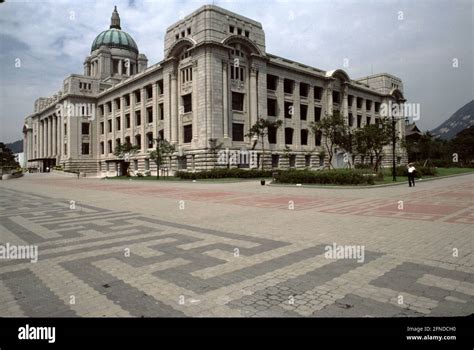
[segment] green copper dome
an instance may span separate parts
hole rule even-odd
[[[91,52],[99,48],[103,45],[110,47],[126,49],[134,52],[138,53],[138,48],[135,42],[129,34],[119,29],[111,28],[99,34],[95,39],[93,43],[91,48]]]
[[[129,50],[138,53],[138,48],[135,42],[129,34],[121,30],[120,23],[120,18],[115,5],[113,13],[112,13],[110,29],[104,31],[97,36],[94,41],[91,48],[91,52],[99,48],[103,45],[114,48],[119,48]]]

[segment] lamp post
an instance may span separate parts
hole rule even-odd
[[[162,139],[160,134],[158,134],[156,140],[155,138],[156,144],[156,155],[157,173],[157,179],[159,179],[160,174],[159,174],[161,163],[161,150],[160,150]]]
[[[393,182],[396,182],[396,165],[395,156],[396,150],[395,152],[396,144],[396,137],[395,132],[396,122],[395,117],[392,112],[392,117],[391,115],[392,121],[392,168]]]

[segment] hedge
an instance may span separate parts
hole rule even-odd
[[[415,176],[433,176],[437,174],[437,172],[436,168],[432,167],[426,167],[419,165],[415,164]],[[396,169],[396,175],[399,176],[408,176],[408,171],[406,167],[407,166],[397,166]],[[387,173],[392,173],[392,168],[386,168]]]
[[[221,169],[214,169],[205,171],[197,172],[188,172],[180,171],[176,172],[176,176],[182,179],[194,180],[195,179],[208,179],[231,178],[265,178],[272,177],[273,170],[266,170],[264,171],[256,169],[223,168]]]
[[[335,169],[333,170],[312,171],[306,170],[294,170],[280,171],[276,177],[276,182],[279,183],[304,184],[328,184],[349,185],[370,184],[374,184],[374,179],[380,177],[380,175],[375,176],[364,171],[348,169]]]

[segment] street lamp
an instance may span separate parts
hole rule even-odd
[[[396,122],[395,117],[392,112],[391,115],[392,113],[391,119],[392,117],[392,173],[393,177],[392,181],[394,182],[398,181],[396,179],[396,165],[395,156],[396,150],[395,152],[396,142],[396,137],[395,132]]]

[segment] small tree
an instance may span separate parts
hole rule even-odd
[[[282,124],[282,120],[272,121],[261,118],[249,129],[249,132],[244,136],[252,138],[256,138],[257,142],[261,142],[262,152],[262,160],[261,162],[262,166],[262,170],[264,170],[265,156],[265,149],[264,145],[265,143],[265,139],[268,135],[269,129],[275,129],[275,132]]]
[[[0,142],[0,170],[6,169],[17,168],[21,165],[16,161],[15,156],[13,153],[4,143]]]
[[[324,140],[324,146],[328,156],[329,168],[333,167],[332,162],[336,148],[340,148],[349,151],[351,147],[352,142],[348,126],[345,124],[343,116],[337,111],[330,115],[328,115],[317,122],[310,123],[310,130],[315,136],[319,134]]]
[[[170,156],[171,154],[175,152],[175,146],[169,142],[165,139],[158,138],[154,140],[156,144],[156,149],[151,152],[149,152],[149,155],[150,159],[154,160],[156,164],[157,168],[157,179],[159,179],[159,172],[160,168],[163,163],[163,159],[166,157]]]
[[[383,153],[383,148],[391,143],[393,127],[391,121],[385,118],[379,121],[379,123],[366,125],[362,128],[357,130],[354,135],[354,143],[356,151],[361,155],[367,155],[375,157],[374,171],[378,171],[380,167]]]

